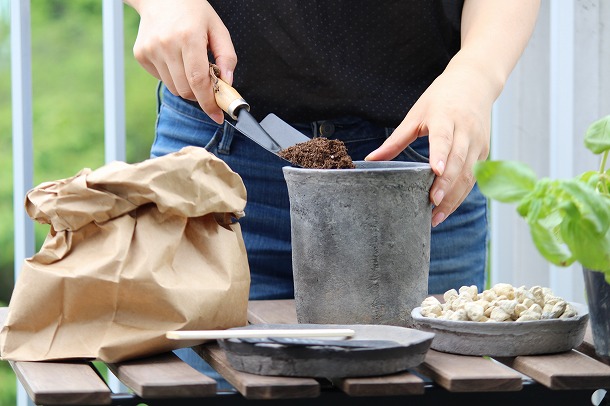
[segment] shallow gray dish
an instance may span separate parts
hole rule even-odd
[[[433,339],[434,334],[404,327],[381,325],[294,324],[260,324],[247,326],[242,328],[269,329],[345,328],[354,329],[355,334],[350,340],[388,340],[396,342],[396,345],[379,348],[355,348],[332,346],[301,346],[272,343],[257,343],[243,342],[238,339],[218,340],[220,347],[224,349],[231,366],[237,370],[260,375],[313,377],[320,378],[337,378],[363,376],[372,376],[390,374],[412,368],[422,363]],[[342,340],[342,339],[324,338],[324,340]]]
[[[567,351],[580,345],[583,341],[589,316],[587,307],[582,304],[570,303],[579,314],[573,318],[518,322],[490,322],[456,321],[429,318],[421,315],[421,307],[413,308],[412,315],[416,328],[436,334],[430,348],[439,351],[465,355],[508,357],[513,356],[555,353]]]

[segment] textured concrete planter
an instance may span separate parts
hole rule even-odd
[[[428,164],[400,162],[369,162],[357,161],[355,169],[310,169],[285,167],[284,172],[290,199],[293,267],[297,316],[299,323],[334,324],[380,324],[412,327],[411,312],[427,295],[430,254],[430,228],[432,207],[428,195],[434,176]]]
[[[605,277],[603,273],[589,270],[583,267],[583,273],[590,318],[589,322],[591,326],[595,350],[597,355],[610,361],[610,285],[605,281]]]

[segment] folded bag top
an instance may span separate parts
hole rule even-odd
[[[35,361],[57,359],[84,358],[116,362],[163,352],[194,344],[169,340],[164,335],[169,330],[223,329],[245,325],[250,278],[247,256],[238,219],[244,215],[246,192],[242,179],[222,161],[201,147],[187,147],[175,153],[133,164],[115,161],[96,170],[84,169],[71,178],[43,183],[27,193],[24,206],[32,219],[51,226],[46,239],[38,253],[25,260],[10,301],[6,324],[0,333],[0,353],[3,359]]]

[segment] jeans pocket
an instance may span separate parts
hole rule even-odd
[[[208,117],[205,113],[182,101],[172,100],[173,95],[168,97],[166,93],[157,118],[155,139],[151,149],[151,157],[161,156],[173,152],[177,151],[187,146],[195,146],[204,148],[210,151],[219,143],[222,136],[223,130],[222,126],[216,123]]]
[[[397,159],[407,161],[425,163],[429,163],[429,153],[428,136],[424,137],[419,137],[403,150],[399,155]]]
[[[407,161],[412,162],[427,163],[429,162],[429,158],[419,153],[414,149],[409,146],[406,148],[398,155],[397,160]]]

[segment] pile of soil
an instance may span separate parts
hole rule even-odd
[[[285,159],[296,165],[306,168],[323,169],[354,169],[355,166],[347,151],[345,144],[340,140],[333,140],[323,137],[316,137],[306,142],[300,143],[285,149],[281,150],[278,154]]]

